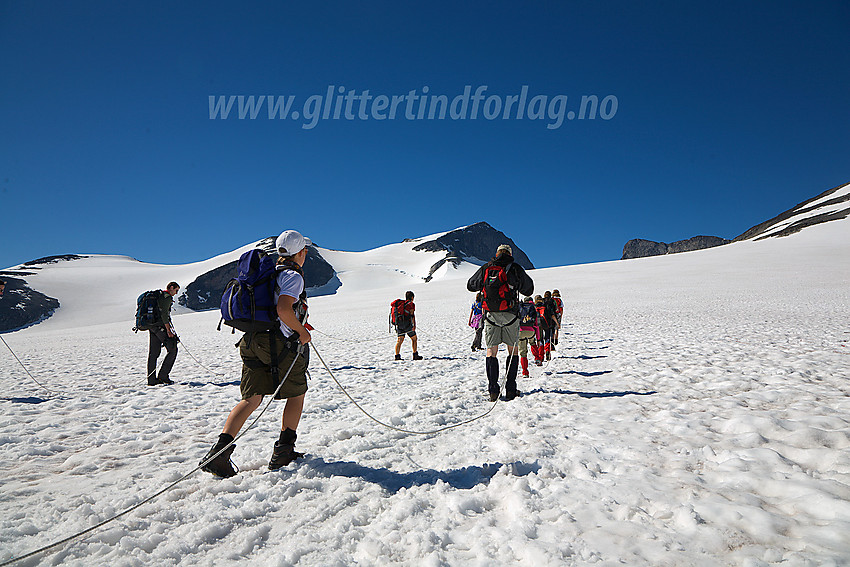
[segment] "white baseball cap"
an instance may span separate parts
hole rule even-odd
[[[306,247],[312,245],[312,241],[310,239],[303,236],[298,232],[294,230],[286,230],[280,234],[276,241],[276,247],[280,255],[285,256],[292,256],[296,254]]]

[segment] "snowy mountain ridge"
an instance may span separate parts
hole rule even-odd
[[[273,253],[274,237],[268,237],[203,261],[182,265],[163,265],[140,262],[128,256],[92,254],[56,256],[2,270],[2,277],[8,281],[6,297],[0,304],[0,333],[47,321],[60,328],[132,320],[136,299],[146,289],[163,289],[168,281],[176,281],[182,285],[175,312],[217,308],[223,287],[235,274],[235,263],[244,252],[258,247]],[[521,264],[533,267],[524,252],[508,237],[483,222],[404,241],[361,252],[346,252],[312,245],[305,268],[309,296],[337,293],[345,294],[382,285],[393,288],[395,294],[401,294],[408,288],[446,278],[468,278],[489,256],[482,258],[464,254],[464,247],[484,256],[489,248],[491,257],[499,243],[511,243]],[[317,285],[309,280],[317,263],[325,267],[322,279]],[[22,317],[33,304],[39,307],[26,319]],[[442,242],[461,242],[457,250]],[[213,283],[198,287],[205,277]],[[92,289],[90,294],[80,293],[85,289]]]

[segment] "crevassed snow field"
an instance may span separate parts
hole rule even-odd
[[[162,496],[88,536],[17,564],[24,565],[535,565],[850,565],[850,221],[835,221],[784,238],[742,243],[686,254],[531,271],[538,292],[558,287],[565,298],[565,327],[553,361],[518,383],[523,395],[474,422],[435,435],[413,435],[390,430],[369,419],[347,399],[315,357],[298,443],[309,457],[276,473],[265,468],[280,426],[281,404],[277,402],[237,444],[233,459],[242,472],[224,481],[199,471]],[[83,314],[61,316],[4,338],[52,396],[33,383],[7,351],[0,354],[3,395],[0,428],[0,561],[5,561],[78,532],[133,505],[193,469],[215,439],[237,396],[240,365],[232,334],[216,331],[216,312],[178,314],[174,321],[183,342],[169,388],[144,386],[147,335],[131,333],[132,303],[124,320],[86,326]],[[386,278],[342,271],[339,294],[311,299],[315,347],[351,395],[378,419],[408,430],[433,430],[484,414],[493,405],[486,401],[483,354],[469,350],[467,269],[427,284],[390,269]],[[412,362],[407,341],[404,362],[394,362],[386,321],[389,302],[409,288],[415,290],[422,361]],[[128,298],[171,277],[165,268],[141,282],[135,277]],[[102,299],[110,311],[109,290],[94,285],[79,292]]]

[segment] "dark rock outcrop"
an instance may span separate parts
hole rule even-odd
[[[180,304],[194,310],[219,309],[221,297],[228,282],[238,274],[236,268],[238,261],[232,261],[201,275],[186,286],[185,291],[177,300]],[[308,254],[303,268],[308,295],[322,295],[319,289],[328,290],[336,279],[334,269],[319,253],[312,245],[308,250]],[[274,245],[276,237],[268,237],[256,245],[277,259],[277,253]]]
[[[763,234],[771,230],[770,229],[794,216],[807,214],[821,208],[850,201],[850,193],[832,199],[828,199],[816,205],[811,205],[816,201],[823,199],[843,188],[846,184],[828,190],[816,196],[801,203],[769,220],[752,227],[740,235],[734,238],[733,242],[751,239],[759,240],[763,238],[786,236],[798,232],[804,228],[825,222],[847,218],[850,214],[850,207],[832,212],[827,212],[807,217],[793,223],[779,231],[768,235]]]
[[[623,252],[622,259],[627,259],[654,256],[699,250],[727,244],[732,241],[726,239],[714,236],[696,236],[689,239],[674,242],[670,244],[641,239],[635,239],[628,241],[624,247]]]
[[[632,239],[626,243],[623,250],[622,259],[628,259],[662,255],[668,254],[668,244],[642,239]]]
[[[413,251],[438,252],[445,252],[445,256],[435,263],[431,268],[426,281],[430,281],[434,273],[446,262],[450,262],[456,266],[464,259],[476,260],[482,263],[487,261],[494,256],[499,245],[504,244],[510,245],[512,249],[514,260],[525,269],[534,269],[533,264],[525,253],[508,237],[485,222],[479,222],[469,226],[449,232],[435,239],[421,243],[414,247]],[[414,241],[409,239],[405,242]]]
[[[88,257],[74,254],[66,254],[64,255],[55,255],[41,258],[24,263],[25,266],[32,267],[42,264],[52,264],[64,261],[71,261]]]
[[[668,245],[668,254],[692,251],[705,249],[723,245],[730,243],[730,240],[715,236],[696,236],[689,239],[673,242]]]
[[[4,272],[2,278],[6,283],[4,295],[0,299],[0,333],[16,330],[36,324],[51,316],[60,306],[59,301],[30,288],[24,280],[7,276],[8,272]]]

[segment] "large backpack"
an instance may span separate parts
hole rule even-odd
[[[545,315],[550,323],[557,315],[557,306],[553,297],[548,299],[544,299]]]
[[[398,327],[405,327],[409,325],[410,321],[410,316],[407,312],[407,307],[408,301],[403,299],[396,299],[391,304],[391,323]]]
[[[563,312],[563,303],[560,297],[553,296],[552,298],[555,305],[555,308],[556,314],[559,318],[562,316]]]
[[[508,311],[513,309],[517,302],[517,293],[508,282],[508,271],[514,263],[511,263],[504,267],[493,264],[487,267],[484,272],[484,282],[482,291],[483,295],[483,306],[485,311]]]
[[[279,325],[274,297],[276,281],[276,269],[274,259],[261,250],[254,249],[243,254],[239,259],[237,265],[237,276],[228,283],[222,296],[221,305],[222,323],[244,332],[270,331]]]
[[[160,289],[143,292],[137,299],[137,307],[134,331],[155,329],[163,324],[158,302],[163,293]]]
[[[529,329],[537,327],[538,314],[534,304],[528,302],[524,302],[520,304],[519,310],[520,328],[527,328]]]

